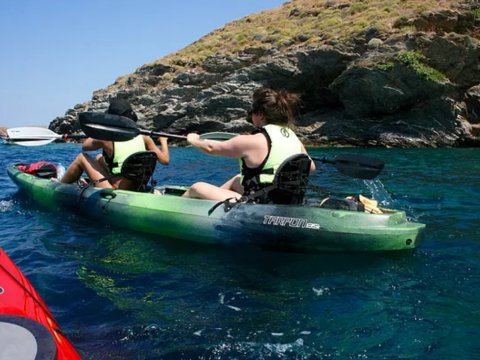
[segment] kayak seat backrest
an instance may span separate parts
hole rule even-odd
[[[232,198],[216,203],[208,212],[209,216],[214,210],[224,203],[224,211],[228,212],[237,205],[241,203],[274,204],[283,204],[288,205],[299,204],[303,204],[305,194],[308,184],[308,180],[312,159],[307,155],[302,153],[293,155],[286,159],[278,168],[272,184],[264,186],[258,190],[243,194],[239,201],[231,202]]]
[[[311,159],[305,154],[297,154],[289,157],[282,163],[278,169],[274,179],[274,187],[270,192],[269,197],[273,203],[280,204],[302,204],[308,184],[308,179],[310,171]]]
[[[307,155],[302,153],[293,155],[286,159],[279,167],[274,178],[273,183],[249,194],[244,194],[243,200],[247,202],[282,204],[299,204],[303,203],[304,196],[308,185],[308,178],[310,171],[311,160]]]
[[[154,173],[157,161],[157,157],[155,153],[150,151],[140,151],[142,152],[137,152],[131,155],[123,162],[120,175],[134,182],[135,183],[135,187],[134,191],[146,191],[148,183],[152,177]]]

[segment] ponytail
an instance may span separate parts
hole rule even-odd
[[[259,88],[254,92],[253,97],[252,113],[263,115],[266,123],[284,126],[293,127],[294,123],[294,109],[299,102],[300,98],[297,94],[290,93],[284,90],[275,90],[267,88]]]

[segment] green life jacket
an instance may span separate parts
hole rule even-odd
[[[104,155],[105,160],[112,174],[119,174],[121,171],[122,165],[126,158],[132,154],[137,152],[146,150],[143,135],[139,135],[134,138],[130,140],[121,142],[113,142],[113,154],[110,158]]]
[[[266,136],[269,146],[269,151],[266,157],[260,166],[256,168],[249,168],[243,159],[240,160],[240,171],[242,176],[241,181],[246,193],[252,190],[256,191],[261,187],[272,183],[278,168],[282,163],[286,159],[292,155],[297,154],[302,152],[302,146],[300,141],[293,131],[287,127],[283,127],[276,125],[270,124],[263,127],[261,131]]]

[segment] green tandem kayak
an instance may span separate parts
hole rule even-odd
[[[219,206],[208,216],[208,211],[218,202],[214,201],[185,198],[180,196],[184,187],[159,187],[163,195],[90,187],[82,188],[75,184],[64,184],[40,178],[20,171],[13,165],[8,168],[8,174],[22,192],[39,205],[51,210],[69,210],[97,222],[171,238],[212,244],[233,245],[241,245],[248,244],[268,248],[306,252],[341,251],[386,251],[412,249],[417,246],[419,234],[426,225],[407,221],[405,212],[385,209],[383,214],[372,214],[354,211],[336,210],[305,205],[275,205],[239,204],[226,212],[224,206]]]

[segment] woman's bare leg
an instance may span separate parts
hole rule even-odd
[[[244,189],[240,181],[241,177],[240,174],[238,174],[233,177],[221,186],[222,189],[225,189],[234,191],[240,194],[242,194],[244,193]]]
[[[108,167],[107,165],[104,157],[103,154],[97,154],[95,158],[100,166],[108,171]]]
[[[102,179],[108,175],[103,167],[94,159],[89,155],[84,153],[80,153],[76,158],[69,166],[61,180],[62,183],[72,183],[78,180],[81,176],[84,170],[89,178],[93,181]],[[95,186],[105,188],[112,188],[112,185],[107,181],[102,181]]]
[[[182,196],[187,197],[205,199],[215,200],[222,201],[232,197],[238,199],[241,197],[241,194],[234,191],[222,188],[208,183],[202,182],[197,182],[190,187]]]

